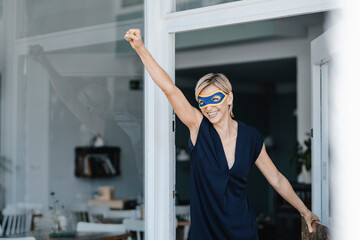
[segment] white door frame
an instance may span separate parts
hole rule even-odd
[[[331,0],[309,0],[299,1],[277,0],[246,0],[178,12],[174,12],[175,6],[175,0],[145,0],[145,42],[148,49],[157,61],[173,80],[175,76],[175,33],[248,22],[264,20],[327,11],[339,8],[338,2]],[[146,239],[175,239],[174,195],[175,187],[174,165],[175,159],[172,127],[174,116],[170,106],[162,92],[156,87],[149,75],[145,74],[145,159],[145,191]]]
[[[330,44],[336,30],[336,28],[327,31],[311,42],[311,54],[312,76],[312,126],[313,130],[312,149],[312,210],[320,219],[323,224],[329,226],[330,196],[329,189],[330,185],[329,176],[329,96],[329,62],[332,56],[336,53],[335,44]],[[328,47],[332,45],[332,49]]]

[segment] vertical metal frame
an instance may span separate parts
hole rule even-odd
[[[311,172],[312,176],[312,209],[313,213],[317,215],[322,220],[321,213],[321,177],[321,97],[319,93],[321,92],[321,66],[314,63],[312,65],[312,128],[313,132],[312,145],[312,168]]]
[[[322,223],[329,226],[329,214],[330,210],[329,208],[330,204],[329,185],[330,187],[329,174],[329,79],[329,62],[326,62],[321,65],[321,177],[322,175],[321,184],[321,217]]]
[[[331,38],[336,30],[335,28],[329,30],[311,42],[311,48],[312,81],[312,125],[313,129],[312,150],[312,210],[320,219],[323,224],[329,226],[330,197],[329,188],[330,190],[329,171],[329,100],[329,61],[336,51],[336,49],[330,49],[328,48]]]
[[[319,61],[321,62],[313,63],[312,76],[312,125],[313,129],[312,150],[312,210],[320,219],[324,225],[329,225],[329,203],[330,199],[329,192],[329,154],[328,156],[329,148],[329,135],[328,128],[329,116],[328,111],[329,105],[328,94],[329,90],[328,83],[328,62]],[[318,53],[312,48],[312,54]]]

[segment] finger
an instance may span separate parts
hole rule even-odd
[[[124,37],[128,42],[132,42],[134,40],[129,37],[130,36],[125,35]]]
[[[137,33],[140,33],[140,29],[129,29],[129,31]]]
[[[139,40],[139,37],[135,36],[135,35],[131,33],[126,35],[128,35],[128,36],[135,40]]]
[[[133,29],[129,30],[130,33],[136,36],[139,36],[140,34],[140,30],[136,29]]]
[[[136,38],[133,34],[127,33],[127,35],[126,33],[124,37],[132,40],[132,39]]]
[[[312,229],[313,230],[311,226],[311,225],[308,224],[308,228],[310,233],[312,233]]]

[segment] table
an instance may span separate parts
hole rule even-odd
[[[46,232],[42,231],[34,231],[32,232],[28,232],[28,233],[9,236],[8,236],[4,238],[24,237],[34,237],[38,240],[75,240],[73,239],[82,240],[112,240],[125,239],[132,236],[132,234],[130,233],[108,232],[78,232],[76,233],[76,237],[52,238],[49,237],[49,233],[47,230]]]
[[[133,207],[136,205],[136,199],[118,199],[106,200],[93,199],[88,201],[88,202],[90,205],[99,206],[107,206],[111,209],[116,209],[121,210]]]

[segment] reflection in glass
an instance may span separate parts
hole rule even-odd
[[[14,114],[9,114],[6,123],[12,131],[7,131],[9,141],[14,149],[9,150],[17,169],[4,177],[10,188],[7,193],[6,201],[16,202],[41,203],[44,218],[49,216],[46,212],[50,206],[55,209],[52,196],[56,196],[57,208],[62,215],[69,216],[69,212],[79,206],[85,206],[92,200],[100,198],[99,187],[106,186],[114,189],[114,193],[109,197],[119,200],[132,200],[129,204],[120,207],[136,208],[134,200],[140,204],[144,204],[143,119],[143,66],[128,44],[122,38],[121,30],[133,27],[129,20],[141,26],[143,15],[143,0],[61,0],[19,0],[12,4],[4,4],[0,2],[0,50],[14,48],[13,56],[5,55],[5,51],[0,51],[0,63],[8,63],[0,71],[6,70],[12,78],[3,78],[1,87],[10,94],[5,96],[4,109],[13,109]],[[95,174],[76,177],[75,172],[75,148],[94,148],[102,145],[103,149],[120,151],[120,162],[114,159],[114,165],[119,164],[120,173],[112,174]],[[112,165],[104,165],[110,158],[92,158],[95,162],[103,164],[103,170]],[[4,11],[8,11],[9,21],[3,21]],[[9,39],[18,38],[13,42],[7,41],[5,46],[4,35]],[[44,228],[48,227],[45,222]]]
[[[40,45],[30,46],[29,53],[30,59],[35,60],[34,67],[38,63],[47,74],[52,87],[50,94],[50,157],[49,163],[50,179],[49,187],[54,191],[64,191],[65,186],[71,185],[75,187],[67,190],[67,194],[74,190],[74,194],[67,195],[62,201],[68,204],[75,201],[74,197],[83,198],[90,198],[92,193],[101,185],[113,185],[117,191],[116,198],[135,198],[142,193],[142,175],[143,171],[142,156],[142,106],[143,96],[141,89],[129,89],[130,79],[108,76],[62,76],[49,58],[58,59],[65,54],[45,54],[44,50]],[[121,148],[121,177],[112,179],[97,179],[90,182],[84,182],[74,177],[74,172],[69,170],[74,166],[74,147],[79,146],[89,146],[93,138],[98,135],[102,136],[106,146],[115,146]],[[28,81],[31,81],[31,76],[28,76]],[[78,185],[81,189],[73,185]],[[58,194],[59,199],[62,194]],[[134,80],[140,82],[143,80]]]
[[[126,20],[142,18],[143,16],[143,0],[86,0],[19,0],[17,6],[18,10],[17,21],[17,38],[21,38],[68,30],[98,25],[124,21]]]

